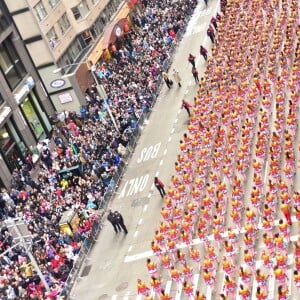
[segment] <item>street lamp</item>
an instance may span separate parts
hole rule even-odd
[[[111,120],[117,132],[119,131],[116,121],[107,102],[108,97],[106,93],[105,89],[103,85],[99,83],[95,73],[96,69],[96,65],[92,65],[90,69],[93,79],[97,89],[98,93],[103,100],[104,102],[105,107],[107,110]],[[53,70],[53,73],[56,74],[60,72],[64,69],[74,66],[83,64],[85,63],[76,63],[72,64],[66,65],[60,68]],[[69,77],[74,75],[74,73],[70,73],[60,76],[63,78]]]

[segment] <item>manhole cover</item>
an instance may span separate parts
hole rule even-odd
[[[141,198],[135,199],[133,200],[131,205],[132,207],[143,206],[149,203],[149,198],[147,197],[143,198]]]
[[[101,295],[98,299],[99,300],[104,300],[109,299],[109,296],[106,294]]]
[[[116,289],[117,292],[119,292],[127,288],[128,286],[128,282],[124,282],[120,284]]]
[[[92,265],[86,265],[81,274],[81,277],[84,277],[88,275],[92,267]]]

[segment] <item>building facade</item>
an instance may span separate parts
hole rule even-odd
[[[92,84],[92,78],[86,63],[89,54],[100,39],[106,25],[120,9],[122,5],[126,5],[125,1],[119,0],[13,0],[4,0],[25,44],[28,51],[43,81],[54,106],[57,111],[69,110],[78,111],[81,105],[85,104],[84,92],[88,84]],[[87,78],[86,83],[78,82],[76,73],[81,72],[81,78]],[[58,68],[62,68],[60,73],[55,72]],[[71,76],[64,76],[65,73],[71,74]]]
[[[0,0],[0,187],[9,187],[13,170],[18,167],[21,162],[25,160],[27,152],[31,150],[33,153],[38,142],[48,137],[51,131],[51,127],[48,116],[55,111],[49,99],[39,75],[36,71],[33,63],[16,28],[15,27],[4,2]]]

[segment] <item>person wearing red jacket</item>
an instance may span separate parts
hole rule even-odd
[[[164,187],[164,186],[163,182],[159,179],[157,178],[159,177],[154,177],[154,184],[155,186],[159,192],[162,198],[164,198],[164,197],[166,194]]]
[[[208,52],[206,48],[204,48],[201,44],[200,47],[200,53],[204,58],[206,62],[208,57],[207,54]]]
[[[188,57],[188,61],[192,64],[193,67],[195,67],[195,56],[190,53]]]
[[[190,108],[192,108],[192,105],[190,103],[183,99],[182,102],[181,110],[182,109],[184,109],[182,108],[186,109],[187,112],[190,118],[191,115]]]

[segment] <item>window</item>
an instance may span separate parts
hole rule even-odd
[[[0,46],[0,65],[2,72],[3,72],[8,84],[12,90],[17,86],[24,77],[26,75],[26,71],[24,66],[18,55],[18,54],[13,44],[10,39],[5,39]]]
[[[82,0],[79,5],[76,6],[72,8],[71,9],[73,13],[75,20],[79,20],[83,18],[88,14],[89,10],[89,8],[86,2],[86,0]]]
[[[47,33],[46,35],[50,46],[53,50],[56,47],[58,39],[56,32],[53,26]]]
[[[49,4],[53,9],[59,1],[60,0],[48,0]]]
[[[7,19],[3,13],[2,9],[0,9],[0,30],[3,31],[7,28],[9,24],[8,23]]]
[[[4,99],[1,93],[0,94],[0,106],[4,103]]]
[[[70,28],[70,23],[69,21],[66,13],[65,12],[59,20],[58,23],[61,31],[63,35],[64,35],[66,31]]]
[[[34,6],[34,10],[39,21],[42,21],[47,15],[47,13],[44,7],[44,6],[41,1],[36,5]]]

